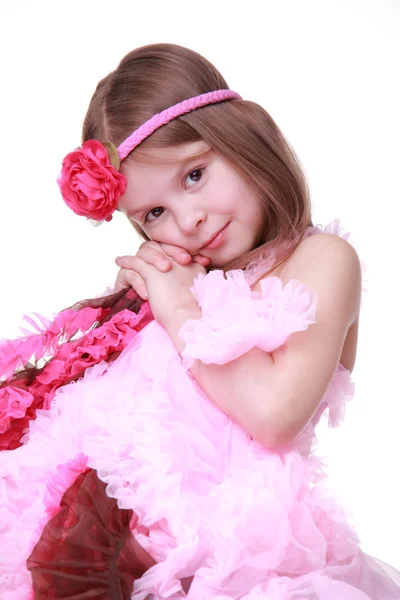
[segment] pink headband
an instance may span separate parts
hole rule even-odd
[[[85,216],[91,220],[99,222],[111,220],[119,199],[125,192],[127,183],[125,176],[118,171],[120,164],[130,153],[135,148],[161,126],[182,115],[207,105],[233,99],[241,99],[240,95],[229,89],[210,92],[183,101],[156,114],[137,129],[117,148],[110,142],[101,143],[97,140],[88,140],[80,147],[66,156],[62,163],[62,169],[57,180],[63,198],[66,203],[76,214]]]

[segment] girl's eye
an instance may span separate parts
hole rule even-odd
[[[186,176],[185,180],[185,184],[189,187],[193,187],[193,184],[198,183],[200,180],[202,176],[204,170],[202,167],[191,172]]]
[[[148,212],[145,218],[145,223],[151,222],[155,220],[160,217],[163,213],[165,209],[161,207],[157,207]]]
[[[185,186],[189,188],[200,181],[201,178],[205,169],[206,168],[199,168],[190,172],[185,178]],[[162,207],[156,207],[147,213],[143,222],[148,223],[153,222],[160,217],[163,213],[165,209]]]

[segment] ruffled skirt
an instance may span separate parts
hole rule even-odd
[[[70,600],[181,599],[187,597],[191,600],[389,600],[400,599],[398,572],[390,572],[360,550],[358,539],[345,512],[325,484],[322,461],[309,449],[315,441],[313,424],[301,439],[278,449],[264,449],[211,403],[188,373],[167,334],[156,322],[146,326],[111,366],[102,363],[86,371],[84,378],[59,390],[49,410],[39,412],[22,447],[1,454],[0,588],[2,600]],[[321,406],[334,407],[337,415],[348,384],[342,370],[335,377]]]

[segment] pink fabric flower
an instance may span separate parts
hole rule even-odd
[[[62,169],[58,178],[58,184],[63,198],[67,205],[77,214],[99,221],[105,220],[110,221],[119,199],[124,193],[126,189],[126,179],[112,164],[105,146],[97,140],[89,140],[65,157],[62,164]]]

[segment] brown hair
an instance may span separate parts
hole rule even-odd
[[[261,106],[249,101],[234,100],[204,107],[182,116],[160,128],[134,150],[135,155],[145,153],[146,149],[166,147],[183,143],[203,140],[224,157],[255,190],[265,210],[267,228],[259,246],[229,264],[224,268],[243,268],[262,255],[273,258],[262,275],[267,274],[289,257],[301,240],[307,227],[312,225],[308,187],[299,162],[294,152],[273,119]],[[185,99],[215,90],[228,88],[227,83],[213,65],[194,51],[173,44],[155,44],[136,49],[123,58],[116,70],[100,81],[91,100],[83,125],[82,138],[113,142],[117,146],[142,124],[155,114]],[[110,308],[105,321],[125,307],[137,313],[141,304],[140,298],[131,290],[122,290],[117,294],[99,299],[82,301],[73,307],[76,311],[86,306]],[[23,371],[11,381],[0,383],[0,388],[17,382],[22,387],[29,385],[41,370],[34,368]],[[146,239],[144,232],[133,222],[136,231]]]
[[[307,227],[312,225],[308,187],[298,159],[290,145],[267,111],[254,102],[235,100],[207,106],[177,118],[156,131],[127,157],[127,163],[133,154],[140,155],[152,148],[161,148],[188,142],[203,140],[224,157],[255,190],[265,211],[267,228],[259,246],[228,264],[225,269],[246,267],[250,261],[273,253],[277,261],[269,267],[268,272],[288,258],[301,240]],[[185,99],[215,90],[228,88],[227,82],[212,64],[196,52],[174,44],[153,44],[133,50],[123,58],[118,67],[99,83],[90,103],[83,126],[82,141],[94,139],[111,141],[117,146],[142,124],[155,114]],[[144,239],[148,239],[138,225],[132,223],[137,231]]]

